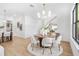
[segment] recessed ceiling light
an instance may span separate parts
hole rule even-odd
[[[44,6],[47,4],[43,3],[43,7]]]
[[[30,7],[34,7],[33,3],[32,5],[31,3]]]

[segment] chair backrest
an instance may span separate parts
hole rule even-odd
[[[10,36],[10,32],[6,32],[8,31],[4,32],[4,36]]]
[[[56,41],[59,45],[60,44],[62,39],[62,36],[59,36]]]
[[[41,41],[45,44],[52,44],[53,42],[53,38],[45,38]]]
[[[43,46],[52,47],[53,45],[53,38],[45,38],[42,40],[42,44]]]

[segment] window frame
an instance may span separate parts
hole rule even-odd
[[[78,16],[78,3],[76,3],[74,8],[72,12],[72,36],[75,41],[79,44],[79,40],[78,42],[79,39],[77,37],[77,25],[78,27],[77,23],[79,23]],[[75,34],[74,32],[75,30]],[[74,13],[75,11],[75,14]],[[75,16],[75,19],[74,17]],[[75,21],[75,22],[74,23],[74,21]],[[75,27],[74,28],[74,26],[75,26]]]

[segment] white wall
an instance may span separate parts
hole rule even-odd
[[[29,16],[25,16],[25,37],[27,37],[31,36],[36,33],[38,32],[39,24],[39,22],[31,17]]]
[[[17,17],[17,15],[13,17],[14,21],[13,19],[13,28],[14,36],[25,37],[25,19],[23,15],[18,15]],[[21,25],[22,23],[22,31],[17,27],[17,23],[18,21]]]

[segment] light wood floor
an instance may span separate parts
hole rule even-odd
[[[30,42],[30,41],[29,37],[28,39],[18,38],[20,37],[15,37],[14,36],[13,41],[10,41],[3,43],[0,44],[4,47],[5,51],[5,56],[32,56],[32,54],[31,54],[27,51],[27,47]],[[64,50],[63,54],[60,56],[72,56],[73,55],[72,52],[70,45],[68,42],[64,42],[64,40],[61,44]]]

